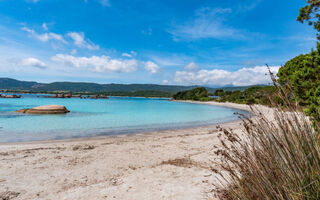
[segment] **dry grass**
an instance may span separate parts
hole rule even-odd
[[[0,193],[0,200],[10,200],[15,198],[19,196],[20,193],[11,191],[8,191]]]
[[[221,156],[221,168],[224,169],[219,172],[220,184],[216,186],[216,191],[218,191],[221,199],[240,200],[316,200],[320,199],[320,159],[319,134],[314,128],[314,124],[303,114],[302,109],[294,105],[289,101],[285,92],[280,89],[279,95],[282,100],[282,106],[274,104],[275,109],[274,120],[270,121],[267,117],[257,111],[254,113],[257,117],[253,120],[244,118],[243,121],[244,133],[248,138],[241,140],[236,134],[229,130],[223,130],[224,133],[221,142],[223,147],[217,150],[216,154]]]

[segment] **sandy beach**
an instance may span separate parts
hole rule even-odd
[[[19,200],[44,199],[97,199],[158,200],[167,200],[172,199],[176,200],[215,199],[212,189],[212,184],[217,181],[212,169],[216,167],[213,145],[219,145],[218,132],[215,126],[193,128],[116,136],[70,140],[4,144],[0,144],[0,199],[15,199]],[[230,107],[250,111],[249,106],[240,104],[208,102],[204,104]],[[240,121],[222,124],[221,127],[232,128],[240,133]],[[259,110],[268,115],[272,115],[270,109],[259,105]]]

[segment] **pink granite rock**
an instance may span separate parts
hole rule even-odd
[[[65,106],[57,105],[44,105],[46,106],[41,106],[29,109],[25,109],[17,110],[16,112],[31,114],[64,114],[70,112]]]

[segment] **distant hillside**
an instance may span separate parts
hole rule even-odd
[[[7,78],[0,78],[0,90],[21,90],[33,92],[51,92],[58,91],[81,92],[126,92],[149,91],[157,91],[175,93],[184,90],[188,90],[199,86],[183,86],[167,85],[145,84],[99,84],[95,83],[75,82],[55,82],[46,84],[42,83],[23,81]]]
[[[200,86],[185,86],[167,85],[145,84],[99,84],[95,83],[75,82],[56,82],[45,84],[46,83],[41,83],[25,81],[21,81],[13,79],[7,78],[0,78],[0,90],[22,91],[35,92],[54,92],[61,91],[77,93],[107,93],[111,95],[114,94],[140,94],[144,91],[148,91],[148,93],[152,93],[155,97],[158,91],[159,94],[167,94],[166,97],[170,94],[174,94],[178,92],[193,89]],[[244,90],[248,88],[248,86],[244,87],[227,87],[223,88],[225,91]],[[205,87],[211,94],[217,89],[215,88]]]
[[[55,83],[46,84],[40,87],[35,88],[32,90],[37,91],[61,91],[84,92],[125,92],[148,91],[153,91],[172,92],[174,93],[182,90],[186,90],[197,87],[198,86],[173,86],[165,85],[143,84],[104,84],[73,82],[53,82]]]
[[[36,82],[22,81],[17,80],[8,78],[0,78],[0,89],[20,90],[30,90],[35,87],[39,86],[40,84]]]

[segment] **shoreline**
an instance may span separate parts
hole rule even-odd
[[[214,185],[218,180],[212,169],[220,169],[216,160],[218,158],[214,153],[215,147],[220,145],[219,135],[221,132],[216,129],[216,125],[211,126],[173,130],[123,135],[119,136],[108,136],[67,140],[24,143],[11,143],[4,145],[0,145],[0,198],[9,193],[16,196],[15,200],[52,199],[72,199],[85,200],[89,199],[106,200],[113,199],[130,200],[134,199],[147,200],[151,199],[160,200],[171,200],[181,199],[185,200],[202,199],[217,199],[212,191]],[[240,120],[218,125],[224,128],[231,128],[241,136]],[[237,108],[250,109],[245,104]],[[236,106],[228,103],[218,105],[231,106]]]
[[[249,105],[243,104],[239,104],[228,102],[224,102],[208,101],[204,102],[196,101],[191,101],[189,100],[185,101],[175,100],[175,102],[190,103],[196,104],[200,104],[216,106],[231,108],[246,111],[252,113],[252,111]],[[257,107],[256,106],[260,107],[262,105],[253,105],[253,106]]]
[[[235,123],[240,122],[240,120],[235,120],[227,122],[210,124],[206,125],[190,125],[190,127],[165,128],[162,130],[150,130],[134,131],[127,133],[121,134],[117,134],[103,135],[97,136],[77,137],[61,139],[36,140],[32,141],[10,142],[0,142],[0,147],[3,146],[13,145],[36,144],[43,144],[66,143],[77,142],[90,141],[103,140],[111,138],[120,138],[133,137],[137,136],[140,137],[147,136],[151,136],[154,134],[159,134],[170,132],[173,134],[176,132],[183,131],[192,131],[196,129],[207,128],[214,128],[218,125],[231,126]]]
[[[205,125],[192,125],[184,127],[163,128],[158,130],[154,129],[148,130],[134,131],[122,134],[115,134],[95,136],[79,137],[60,139],[37,140],[32,141],[10,142],[0,142],[0,146],[7,145],[39,144],[62,143],[67,142],[88,141],[101,140],[101,139],[130,137],[148,135],[156,134],[160,134],[164,132],[191,131],[195,129],[202,128],[212,128],[218,125],[228,126],[241,121],[239,120],[232,120],[220,123],[216,123]],[[242,104],[238,104],[227,102],[212,102],[214,101],[206,102],[192,101],[188,100],[188,101],[175,100],[174,102],[183,103],[200,104],[207,105],[224,107],[229,108],[240,110],[250,113],[252,116],[252,111],[248,105]]]
[[[220,123],[211,124],[207,125],[197,125],[188,127],[180,128],[172,128],[168,129],[160,130],[140,131],[142,132],[136,131],[132,132],[123,134],[115,134],[105,135],[95,136],[79,137],[60,139],[37,140],[33,141],[11,142],[0,142],[0,148],[1,150],[1,146],[20,145],[46,144],[65,143],[83,142],[90,141],[95,141],[111,139],[120,138],[126,138],[139,137],[148,136],[152,137],[154,135],[162,136],[162,134],[167,134],[169,133],[173,135],[177,132],[184,132],[193,131],[199,129],[215,129],[217,125],[225,127],[233,127],[240,122],[242,121],[240,120],[232,120],[232,121]]]

